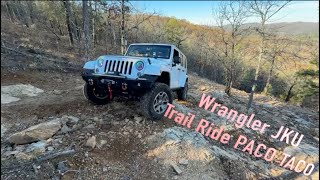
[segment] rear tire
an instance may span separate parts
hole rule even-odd
[[[109,92],[107,90],[99,89],[98,89],[94,86],[92,86],[87,83],[86,82],[83,88],[83,93],[87,100],[94,104],[99,105],[107,104],[110,100]]]
[[[164,116],[165,113],[168,106],[167,102],[168,103],[172,104],[173,98],[172,99],[172,94],[170,89],[169,86],[163,83],[155,83],[154,87],[151,90],[141,97],[141,108],[145,117],[149,118],[152,120],[161,120]]]
[[[185,85],[185,86],[179,90],[177,91],[178,99],[181,100],[182,100],[186,101],[188,97],[187,95],[188,91],[188,83],[186,80]]]

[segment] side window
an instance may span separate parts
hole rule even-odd
[[[183,66],[184,64],[183,59],[183,57],[184,59],[183,54],[179,53],[179,54],[181,61],[180,65]]]
[[[179,53],[175,48],[174,51],[173,57],[178,56],[179,56]]]
[[[186,65],[185,59],[186,59],[185,55],[183,55],[183,61],[182,59],[183,65],[184,68]]]
[[[183,54],[182,58],[183,56],[182,62],[182,66],[185,67],[186,66],[185,61],[185,56]]]

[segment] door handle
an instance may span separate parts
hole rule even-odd
[[[181,70],[179,67],[178,70]]]

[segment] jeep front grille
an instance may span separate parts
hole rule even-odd
[[[120,60],[106,60],[105,71],[106,73],[110,71],[116,71],[123,75],[131,75],[133,66],[133,62]]]

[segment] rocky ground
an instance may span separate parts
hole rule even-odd
[[[1,47],[1,179],[119,179],[123,180],[136,179],[280,179],[318,179],[319,173],[319,116],[317,112],[283,103],[272,98],[256,94],[252,111],[257,118],[271,125],[271,129],[265,134],[259,134],[249,129],[235,129],[232,123],[197,106],[203,92],[218,98],[219,103],[244,113],[248,94],[234,89],[234,96],[228,97],[223,92],[223,86],[202,78],[194,74],[190,73],[190,95],[188,101],[173,101],[177,109],[182,112],[192,112],[197,114],[196,122],[202,117],[226,128],[226,132],[237,138],[240,133],[283,152],[287,152],[316,166],[313,174],[307,177],[282,168],[276,165],[234,149],[229,145],[224,145],[201,135],[193,130],[177,124],[172,120],[166,119],[159,122],[154,122],[142,116],[136,102],[123,99],[116,99],[108,105],[96,106],[87,102],[82,94],[83,82],[80,75],[82,64],[55,58],[45,53],[40,53],[22,48],[16,49]],[[270,134],[274,133],[283,125],[305,135],[302,144],[296,148],[283,142],[276,141],[270,138]]]

